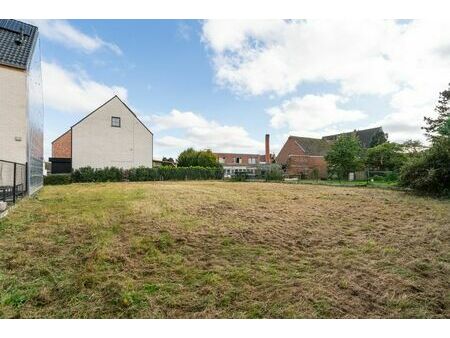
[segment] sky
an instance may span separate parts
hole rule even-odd
[[[175,157],[187,147],[224,152],[264,153],[264,134],[271,134],[271,151],[277,154],[289,135],[316,137],[359,129],[380,126],[389,134],[389,140],[399,142],[409,139],[423,139],[423,115],[432,116],[439,92],[447,88],[450,81],[450,21],[379,20],[351,21],[331,20],[213,21],[205,20],[26,20],[39,27],[45,112],[45,158],[51,156],[51,142],[83,117],[115,95],[124,100],[154,134],[154,158]]]

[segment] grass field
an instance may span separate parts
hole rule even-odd
[[[450,202],[416,197],[402,192],[386,190],[270,183],[195,182],[132,183],[78,184],[45,187],[35,198],[23,200],[7,217],[0,220],[0,317],[54,317],[99,318],[110,317],[181,318],[328,318],[409,317],[450,318],[450,288]]]

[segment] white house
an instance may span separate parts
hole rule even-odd
[[[136,115],[118,96],[115,96],[78,122],[62,135],[52,142],[52,156],[50,160],[52,164],[52,173],[65,172],[83,167],[89,166],[94,168],[115,167],[127,169],[141,166],[152,167],[153,157],[153,134],[139,119]]]
[[[44,116],[41,74],[40,49],[37,27],[19,21],[6,19],[0,19],[0,188],[12,187],[14,163],[18,163],[15,168],[18,172],[16,186],[21,185],[21,189],[25,189],[31,194],[38,190],[43,185],[43,130]]]

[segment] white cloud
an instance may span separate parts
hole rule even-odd
[[[335,95],[327,94],[325,95],[308,95],[301,97],[295,97],[285,101],[279,106],[270,108],[267,112],[271,117],[271,125],[275,128],[281,128],[286,127],[304,135],[309,134],[309,135],[317,133],[316,131],[339,123],[360,120],[367,116],[359,110],[347,110],[338,107],[338,104],[346,102],[345,98]]]
[[[43,89],[44,93],[44,101],[46,106],[59,111],[79,114],[88,112],[94,109],[115,95],[117,95],[123,100],[127,101],[127,92],[126,88],[119,86],[109,86],[105,84],[94,81],[82,72],[72,72],[54,63],[50,63],[43,61],[42,64]]]
[[[41,35],[48,39],[62,44],[67,47],[81,50],[84,52],[90,53],[103,48],[109,49],[118,55],[122,55],[122,50],[116,44],[109,42],[103,40],[97,36],[90,36],[78,30],[65,20],[27,20],[38,27]]]
[[[212,52],[216,79],[219,84],[230,89],[239,94],[254,95],[272,94],[285,95],[296,91],[299,85],[306,83],[336,83],[341,94],[350,98],[357,94],[385,95],[393,110],[381,120],[390,134],[395,139],[420,136],[422,132],[419,127],[423,124],[423,115],[431,114],[439,92],[446,88],[450,74],[450,22],[437,20],[429,21],[415,21],[400,24],[394,21],[330,21],[206,21],[203,26],[202,39]]]
[[[192,112],[182,112],[177,110],[173,110],[165,115],[155,115],[146,118],[153,130],[158,131],[168,130],[181,132],[182,136],[178,137],[172,136],[166,136],[159,138],[155,137],[155,142],[157,146],[167,148],[171,155],[180,151],[187,147],[193,147],[199,149],[210,149],[217,152],[248,152],[253,153],[262,152],[264,148],[263,136],[261,142],[253,140],[243,127],[222,125],[215,121],[208,120],[199,114]]]

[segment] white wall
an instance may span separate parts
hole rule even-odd
[[[141,166],[152,167],[153,153],[153,136],[139,121],[117,97],[114,98],[72,128],[72,167],[76,169],[81,167],[90,166],[94,168],[101,168],[109,166],[113,166],[126,169]],[[121,128],[111,127],[111,116],[121,117]]]
[[[25,71],[0,65],[0,160],[5,160],[22,163],[27,162],[27,76]],[[16,141],[17,136],[22,141]]]

